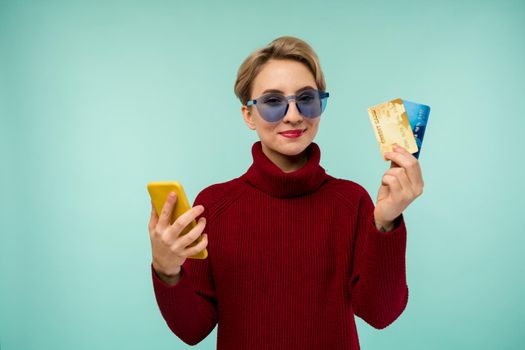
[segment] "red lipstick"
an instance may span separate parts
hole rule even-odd
[[[295,129],[293,130],[289,130],[281,132],[279,133],[283,136],[289,138],[296,138],[301,136],[304,132],[304,130],[302,129]]]

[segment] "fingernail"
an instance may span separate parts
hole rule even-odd
[[[169,196],[172,198],[176,197],[175,196],[175,194],[173,191],[169,193]]]

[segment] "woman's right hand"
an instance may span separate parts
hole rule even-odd
[[[208,242],[207,238],[207,234],[202,234],[203,238],[199,243],[192,247],[187,247],[191,244],[200,236],[205,226],[206,222],[204,217],[200,218],[196,226],[186,234],[182,236],[179,235],[186,227],[192,221],[204,211],[204,206],[198,205],[193,207],[177,218],[173,224],[169,224],[169,219],[175,203],[177,199],[175,193],[171,192],[163,206],[160,217],[157,216],[155,209],[152,202],[152,208],[151,215],[148,227],[150,235],[152,250],[152,261],[153,267],[159,277],[166,282],[172,284],[176,284],[180,276],[181,266],[188,257],[196,254],[206,248]]]

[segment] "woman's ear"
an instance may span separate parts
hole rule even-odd
[[[241,106],[241,112],[243,116],[244,120],[247,125],[251,130],[255,130],[256,129],[254,119],[254,117],[250,110],[251,109],[247,106]]]

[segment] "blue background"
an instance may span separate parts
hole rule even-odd
[[[382,175],[390,165],[382,160],[367,114],[367,107],[398,97],[432,106],[420,159],[425,183],[424,193],[404,211],[408,227],[407,274],[410,296],[407,308],[397,321],[380,332],[357,318],[362,349],[525,349],[525,276],[523,205],[524,189],[523,164],[525,49],[525,3],[521,1],[269,1],[253,3],[242,1],[0,1],[0,277],[0,349],[190,349],[166,327],[154,300],[150,272],[151,250],[147,226],[151,207],[145,185],[148,181],[181,180],[191,203],[202,188],[240,176],[252,162],[250,150],[258,136],[244,124],[233,90],[237,69],[247,55],[280,35],[294,35],[307,41],[318,52],[331,96],[315,140],[322,149],[321,163],[329,174],[363,184],[375,201]],[[216,330],[194,349],[215,349]]]

